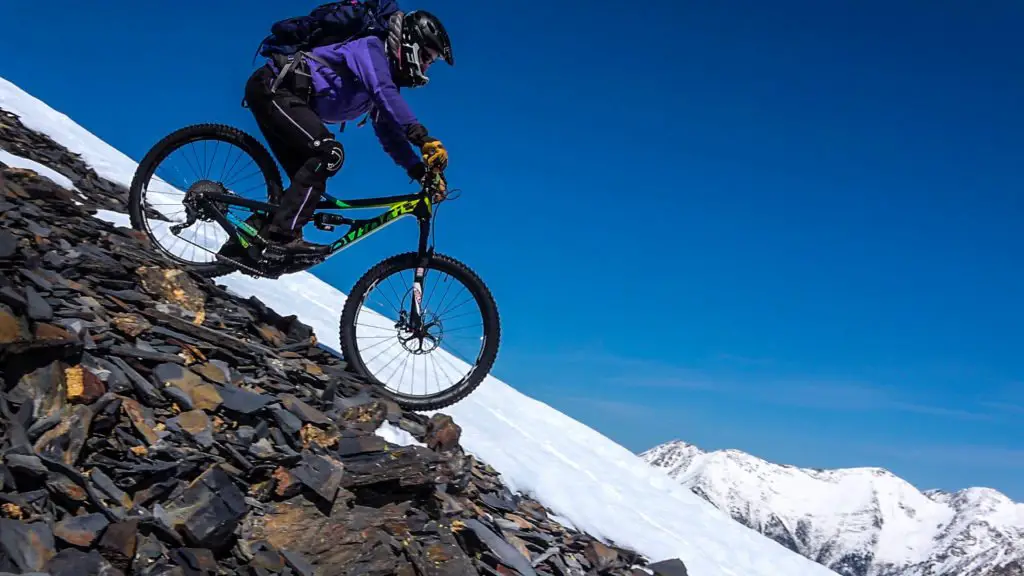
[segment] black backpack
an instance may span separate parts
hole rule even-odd
[[[399,10],[397,0],[343,0],[327,3],[319,6],[306,15],[289,18],[274,23],[271,28],[271,32],[260,44],[257,53],[266,57],[278,55],[288,56],[300,51],[308,51],[315,47],[338,43],[372,35],[387,39],[389,18]]]

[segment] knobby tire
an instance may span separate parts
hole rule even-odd
[[[340,342],[344,358],[355,373],[375,385],[382,395],[394,401],[404,409],[414,411],[427,411],[440,409],[458,403],[476,389],[490,372],[496,359],[500,340],[500,320],[496,304],[489,289],[477,274],[466,265],[451,257],[434,253],[427,269],[443,272],[463,283],[472,295],[482,314],[485,340],[484,348],[468,376],[448,389],[432,395],[409,395],[391,391],[368,370],[356,346],[356,315],[369,290],[392,273],[418,266],[419,256],[413,251],[384,259],[364,274],[356,283],[347,298],[340,321]]]
[[[153,238],[143,213],[142,198],[142,186],[151,179],[158,165],[178,148],[190,143],[205,140],[216,140],[237,146],[252,158],[262,173],[264,181],[283,189],[280,172],[273,158],[264,146],[252,136],[236,128],[220,124],[205,123],[187,126],[169,134],[150,149],[137,168],[130,187],[128,204],[130,220],[133,228],[146,234],[152,244],[165,256],[174,262],[204,277],[213,278],[234,272],[238,268],[229,262],[217,261],[201,264],[182,260],[164,249],[157,240]]]

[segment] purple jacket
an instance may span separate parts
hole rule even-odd
[[[379,37],[365,37],[345,43],[313,48],[313,54],[332,65],[330,68],[310,58],[306,58],[311,70],[314,94],[311,106],[324,122],[335,123],[354,120],[374,108],[376,112],[370,115],[376,134],[383,148],[397,164],[408,170],[421,161],[406,137],[408,127],[419,122],[400,94],[392,78],[384,43]]]

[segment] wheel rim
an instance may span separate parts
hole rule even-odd
[[[173,228],[187,223],[190,209],[185,201],[200,188],[208,190],[214,187],[244,197],[263,200],[270,183],[255,160],[243,147],[227,139],[208,135],[188,139],[169,148],[155,160],[140,188],[141,216],[152,245],[176,262],[188,265],[209,265],[217,262],[216,254],[230,237],[213,218],[199,216],[194,222],[180,229]],[[244,207],[221,205],[220,210],[226,214],[230,213],[243,221],[253,213]]]
[[[359,303],[354,320],[354,345],[371,382],[400,398],[427,400],[439,397],[459,388],[474,374],[487,348],[486,315],[478,294],[447,271],[432,267],[427,267],[422,298],[423,324],[417,331],[410,325],[407,313],[413,293],[414,266],[407,266],[392,271],[369,286]]]

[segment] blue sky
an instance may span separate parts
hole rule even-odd
[[[503,314],[504,339],[496,375],[637,451],[676,437],[710,448],[739,448],[772,460],[806,466],[885,466],[923,488],[994,487],[1024,501],[1024,355],[1020,224],[1024,218],[1024,111],[1024,47],[1018,36],[1024,5],[1010,2],[928,3],[777,1],[611,3],[576,0],[509,4],[423,0],[419,5],[441,15],[453,38],[457,67],[435,66],[429,88],[406,93],[416,114],[451,151],[450,180],[463,196],[440,210],[438,247],[472,265],[492,287]],[[188,123],[215,121],[256,132],[250,116],[239,104],[255,46],[272,21],[312,7],[315,2],[107,2],[15,3],[3,9],[9,26],[0,38],[4,64],[0,74],[45,100],[137,160],[163,135]],[[348,127],[343,136],[349,159],[329,191],[355,197],[407,191],[407,179],[379,148],[369,128]],[[414,226],[394,228],[314,271],[345,291],[368,266],[393,252],[414,248]]]

